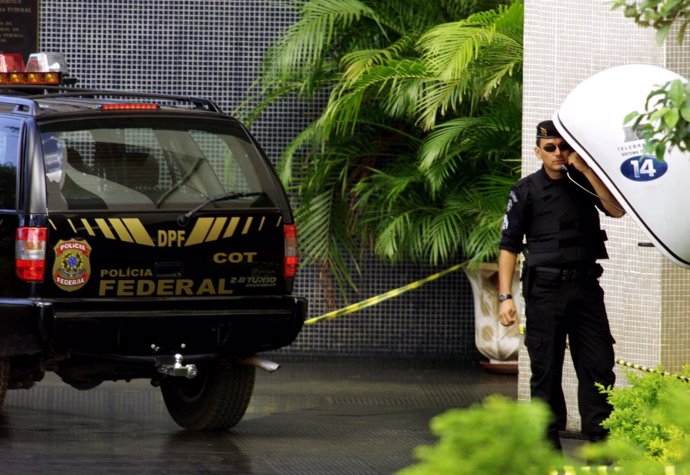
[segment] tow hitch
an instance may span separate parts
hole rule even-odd
[[[189,364],[185,365],[183,362],[185,357],[178,353],[174,355],[175,362],[172,364],[160,364],[157,368],[158,372],[169,376],[178,377],[185,377],[188,379],[192,379],[196,377],[198,373],[197,368],[195,364]]]

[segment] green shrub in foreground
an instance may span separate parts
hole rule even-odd
[[[475,405],[467,409],[452,409],[432,419],[431,430],[439,439],[435,445],[418,447],[414,452],[419,463],[400,471],[398,475],[444,474],[500,475],[549,474],[557,467],[564,467],[564,458],[553,449],[545,436],[550,413],[546,405],[540,402],[520,403],[501,396],[491,396],[480,405]]]
[[[432,419],[431,430],[439,439],[435,445],[418,447],[415,452],[418,463],[399,472],[398,475],[456,474],[491,475],[550,475],[558,473],[578,474],[591,473],[600,467],[588,467],[587,463],[570,461],[552,449],[545,436],[550,413],[546,405],[538,401],[520,403],[501,396],[491,396],[480,405],[475,405],[467,409],[452,409]],[[639,475],[690,474],[690,384],[677,378],[657,373],[635,374],[629,373],[628,378],[630,385],[625,387],[602,389],[615,409],[603,425],[610,430],[610,436],[605,443],[584,445],[579,455],[582,461],[589,460],[591,465],[597,465],[604,460],[615,463],[615,473]],[[605,473],[614,472],[613,467],[604,467]],[[684,375],[690,374],[686,367]]]
[[[625,469],[624,473],[641,473],[646,474],[665,473],[665,467],[675,466],[677,473],[689,473],[682,470],[690,470],[690,387],[688,383],[673,376],[663,375],[661,369],[658,373],[627,374],[630,385],[625,387],[602,389],[615,409],[603,425],[610,430],[610,437],[605,445],[586,447],[584,453],[588,456],[605,456],[617,461],[617,465]]]

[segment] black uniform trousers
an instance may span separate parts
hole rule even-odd
[[[531,362],[531,396],[545,401],[550,407],[555,418],[548,428],[548,437],[560,448],[558,431],[566,428],[567,411],[562,386],[562,370],[567,338],[578,381],[578,405],[581,418],[583,434],[591,440],[601,440],[608,432],[599,424],[609,416],[612,407],[594,384],[599,382],[606,387],[613,386],[615,379],[613,368],[615,363],[612,337],[604,304],[604,293],[597,280],[601,273],[601,267],[596,264],[586,269],[565,270],[556,268],[531,267],[524,291],[526,303],[526,331],[525,342]]]

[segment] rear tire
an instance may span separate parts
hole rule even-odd
[[[249,404],[253,390],[255,378],[255,367],[233,361],[222,361],[212,365],[200,367],[197,377],[190,379],[168,377],[161,382],[161,390],[168,412],[175,422],[185,429],[195,431],[216,431],[229,429],[237,424],[243,417]]]

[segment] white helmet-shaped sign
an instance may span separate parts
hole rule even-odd
[[[684,78],[666,69],[650,65],[633,64],[615,67],[591,76],[572,90],[553,117],[554,124],[562,135],[594,170],[626,210],[638,223],[655,246],[676,264],[690,269],[690,213],[687,208],[690,197],[690,155],[673,148],[666,153],[664,162],[644,152],[644,141],[639,139],[632,127],[623,123],[625,118],[632,111],[643,112],[649,93],[671,80]]]

